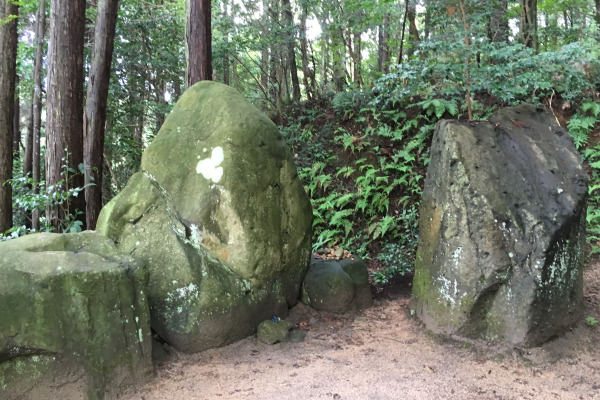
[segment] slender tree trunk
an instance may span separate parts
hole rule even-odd
[[[268,94],[269,78],[269,48],[263,41],[262,45],[261,56],[261,80],[260,80],[263,92]],[[268,27],[270,24],[269,7],[268,0],[263,0],[262,2],[263,10],[262,19],[260,27],[263,39],[269,38],[269,31]],[[268,98],[264,100],[268,103]]]
[[[409,8],[409,4],[408,0],[405,0],[405,7],[402,25],[400,44],[400,50],[398,60],[398,64],[402,64],[403,60],[404,39],[405,37],[406,25]]]
[[[312,78],[314,81],[314,72],[310,70],[309,64],[308,53],[307,26],[306,27],[307,17],[307,5],[303,3],[302,8],[300,23],[300,33],[301,55],[303,74],[303,81],[308,101],[312,99],[314,95],[312,88],[313,87],[309,81]]]
[[[378,70],[383,73],[389,73],[389,62],[390,58],[389,49],[389,34],[390,16],[386,13],[384,17],[383,25],[378,26]]]
[[[222,64],[223,62],[223,83],[229,86],[230,82],[230,62],[227,47],[229,43],[229,30],[225,35],[225,42],[226,48],[222,57],[223,57]],[[224,19],[228,19],[228,14],[229,2],[225,1],[223,5],[224,9],[223,10],[223,15]]]
[[[339,27],[339,29],[335,29],[332,33],[332,44],[334,60],[333,61],[333,69],[334,67],[333,79],[335,86],[336,92],[342,92],[347,84],[346,75],[346,55],[345,46],[344,31],[342,27]]]
[[[116,24],[119,6],[119,0],[99,0],[97,4],[97,11],[92,59],[87,90],[85,117],[86,124],[84,132],[84,163],[86,167],[85,181],[86,219],[87,229],[95,229],[97,219],[102,206],[102,179],[105,130],[110,73]]]
[[[508,43],[509,31],[508,19],[506,15],[508,7],[508,0],[491,0],[489,5],[490,9],[490,13],[488,27],[488,37],[491,42],[500,43]]]
[[[282,95],[281,87],[282,81],[278,80],[279,66],[281,61],[280,50],[277,43],[272,43],[269,54],[269,93],[271,98],[271,102],[276,105],[278,111],[279,111],[281,102],[281,93]],[[271,26],[275,26],[279,25],[279,0],[273,0],[271,3],[268,13]]]
[[[33,140],[33,129],[34,125],[33,116],[33,102],[30,107],[30,117],[28,120],[26,141],[25,148],[23,156],[23,160],[22,171],[24,176],[32,176],[32,162]]]
[[[14,15],[14,19],[0,25],[0,63],[0,234],[5,232],[12,227],[12,187],[8,182],[13,176],[13,137],[14,133],[13,126],[14,116],[17,48],[18,40],[17,25],[18,6],[10,0],[0,0],[0,20],[5,20]]]
[[[362,45],[361,34],[357,32],[353,34],[354,50],[353,66],[354,68],[354,81],[356,85],[360,88],[363,84],[362,73],[362,55],[361,53],[362,49]]]
[[[211,0],[186,0],[186,88],[201,80],[212,80],[212,43],[211,20]]]
[[[420,42],[420,38],[418,30],[416,24],[416,3],[411,3],[410,0],[406,0],[408,4],[408,11],[407,16],[409,23],[409,40],[412,44],[408,51],[409,55],[413,54],[416,48],[416,44]]]
[[[423,37],[424,41],[429,40],[431,31],[431,17],[432,9],[431,11],[432,6],[433,5],[429,4],[429,0],[424,0],[425,15],[424,22],[424,32]]]
[[[521,11],[520,20],[521,24],[520,28],[520,32],[523,44],[528,47],[533,49],[537,48],[537,0],[521,0]]]
[[[292,88],[292,99],[295,101],[299,101],[301,97],[295,53],[296,38],[295,37],[296,28],[294,24],[293,14],[290,2],[290,0],[282,0],[282,7],[285,24],[285,28],[287,32],[287,56],[288,66],[291,78]]]
[[[46,129],[46,178],[47,190],[61,182],[62,190],[83,187],[84,179],[78,168],[83,162],[83,54],[86,0],[52,0],[51,9],[48,60],[47,116]],[[76,218],[84,222],[85,202],[84,196],[77,196],[62,204],[46,208],[47,219],[58,231],[62,230],[61,224],[67,216],[74,215],[79,210],[82,214]]]
[[[14,104],[13,127],[13,160],[19,160],[20,156],[20,145],[21,141],[20,122],[20,116],[19,83],[19,78],[18,73],[15,77],[15,87]]]
[[[36,29],[36,54],[33,73],[34,85],[33,105],[32,109],[31,150],[31,166],[32,178],[34,181],[33,194],[39,194],[39,183],[41,179],[41,156],[40,149],[41,127],[42,101],[42,63],[44,48],[44,39],[46,31],[46,0],[41,0],[39,9],[37,14]],[[39,231],[40,227],[39,210],[34,210],[32,214],[32,229]]]
[[[471,83],[470,79],[469,64],[469,57],[465,55],[464,66],[464,72],[466,91],[466,100],[468,112],[468,116],[469,120],[473,120],[472,104],[470,88],[469,87]],[[466,13],[464,7],[463,0],[459,0],[459,4],[463,23],[464,31],[464,43],[466,48],[468,49],[470,45],[469,36],[469,31],[467,22],[466,17]]]

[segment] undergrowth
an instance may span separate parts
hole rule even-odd
[[[464,83],[462,65],[449,56],[423,60],[415,59],[395,68],[392,73],[382,76],[371,90],[362,91],[354,89],[295,107],[286,117],[287,123],[280,129],[294,152],[301,179],[313,205],[313,249],[337,245],[384,266],[370,275],[375,282],[386,283],[395,275],[409,273],[413,269],[418,237],[418,210],[424,178],[429,160],[429,149],[435,123],[442,118],[467,119],[467,106],[465,96],[469,92],[473,119],[487,119],[496,108],[529,102],[548,105],[556,111],[566,104],[563,121],[588,166],[590,174],[588,221],[588,237],[593,253],[600,253],[600,145],[590,140],[600,125],[600,104],[598,100],[598,75],[572,68],[564,60],[580,59],[598,69],[598,62],[593,59],[600,51],[585,42],[563,47],[560,51],[533,54],[531,50],[519,45],[486,48],[492,61],[471,72],[469,87]]]

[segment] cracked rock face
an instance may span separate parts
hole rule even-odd
[[[146,264],[150,272],[149,298],[153,329],[165,340],[180,351],[194,352],[230,343],[253,333],[260,321],[287,314],[288,307],[296,302],[301,283],[309,264],[312,215],[310,202],[297,175],[292,156],[273,123],[232,88],[213,82],[200,82],[185,92],[142,157],[142,171],[133,176],[125,189],[106,206],[100,214],[97,229],[118,243],[119,248]]]
[[[582,317],[582,276],[587,187],[587,177],[571,138],[557,123],[549,111],[530,105],[501,109],[487,121],[462,122],[456,121],[442,121],[437,125],[431,150],[431,157],[421,205],[419,241],[413,288],[413,306],[420,319],[433,331],[446,334],[459,334],[526,346],[537,346],[558,335]]]

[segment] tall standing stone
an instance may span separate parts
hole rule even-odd
[[[564,331],[567,327],[580,319],[582,310],[582,274],[586,208],[587,177],[571,138],[556,122],[551,113],[531,105],[521,106],[500,110],[487,121],[468,122],[456,121],[442,121],[437,125],[431,150],[431,159],[421,205],[419,242],[413,290],[413,304],[418,316],[433,331],[449,334],[454,333],[529,346],[539,345]]]
[[[232,88],[218,83],[203,81],[189,88],[180,99],[152,143],[142,156],[142,171],[133,176],[125,189],[108,204],[100,214],[97,229],[118,243],[118,247],[149,266],[150,280],[148,292],[153,329],[170,344],[182,351],[195,352],[233,342],[253,333],[260,322],[275,316],[285,316],[289,307],[295,303],[310,260],[312,211],[310,202],[298,177],[292,156],[273,123]]]

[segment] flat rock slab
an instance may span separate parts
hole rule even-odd
[[[571,138],[558,124],[550,111],[531,105],[502,109],[486,121],[442,121],[437,124],[431,149],[431,157],[420,210],[420,229],[413,290],[413,307],[429,329],[446,334],[454,333],[529,346],[539,345],[561,333],[581,318],[582,302],[582,276],[587,190],[587,177]]]
[[[84,232],[76,234],[61,234],[39,233],[0,243],[0,399],[36,399],[115,398],[123,388],[143,384],[153,370],[151,358],[151,335],[149,310],[145,292],[147,273],[131,258],[119,252],[112,241],[95,232]]]

